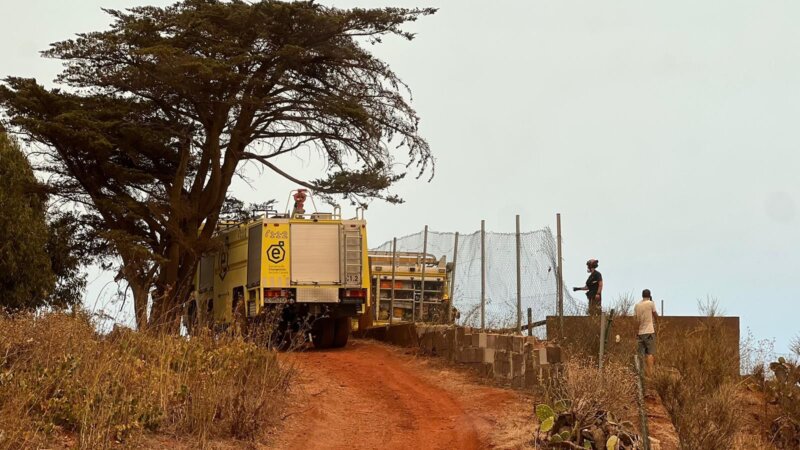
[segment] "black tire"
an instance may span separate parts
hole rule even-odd
[[[315,348],[320,349],[331,348],[334,344],[335,330],[334,321],[329,318],[316,320],[312,332],[312,337]]]
[[[348,341],[351,329],[351,321],[350,317],[340,317],[335,320],[335,331],[333,341],[333,348],[340,348],[346,346]]]

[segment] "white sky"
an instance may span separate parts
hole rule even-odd
[[[439,6],[440,12],[408,27],[419,35],[412,43],[394,39],[373,48],[412,88],[423,131],[437,158],[436,178],[430,183],[408,179],[395,189],[407,202],[399,207],[375,202],[368,212],[371,245],[430,226],[431,230],[473,232],[484,218],[490,231],[513,231],[515,214],[521,214],[523,230],[555,225],[555,212],[562,213],[566,284],[579,286],[585,279],[585,259],[599,258],[606,283],[605,299],[649,287],[657,300],[665,299],[668,314],[695,314],[697,298],[717,296],[727,314],[741,316],[743,335],[749,327],[757,338],[775,338],[780,353],[798,333],[795,267],[800,251],[798,220],[800,145],[800,32],[800,2],[684,1],[661,2],[525,1],[470,2],[350,1],[327,0],[319,2],[339,6]],[[59,68],[58,62],[40,59],[37,52],[77,32],[101,29],[109,22],[99,7],[121,8],[144,3],[136,0],[28,1],[0,0],[0,76],[17,75],[52,81]],[[269,174],[253,180],[256,190],[237,182],[233,194],[250,201],[276,198],[283,202],[292,186]],[[89,304],[94,302],[107,276],[90,285]]]

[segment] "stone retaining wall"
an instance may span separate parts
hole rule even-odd
[[[485,375],[519,388],[537,386],[557,373],[562,362],[562,353],[559,347],[532,337],[482,332],[468,328],[443,325],[418,325],[406,323],[391,326],[370,328],[359,335],[387,342],[404,347],[418,347],[423,353],[445,358],[453,362],[470,366]]]

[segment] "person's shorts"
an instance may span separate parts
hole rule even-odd
[[[637,336],[638,348],[640,354],[649,355],[655,355],[656,351],[656,341],[655,334],[645,334]]]

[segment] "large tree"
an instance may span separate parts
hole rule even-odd
[[[0,100],[8,126],[25,136],[38,156],[39,168],[50,173],[49,181],[64,199],[86,205],[87,219],[109,250],[122,259],[120,274],[132,286],[138,326],[146,324],[148,291],[156,287],[149,321],[175,331],[181,305],[188,297],[198,256],[208,248],[231,181],[244,162],[253,161],[297,183],[327,194],[343,194],[358,199],[376,197],[397,200],[386,190],[412,166],[418,177],[432,166],[428,144],[418,135],[418,117],[408,102],[407,88],[386,64],[367,50],[388,34],[411,40],[413,35],[400,29],[403,24],[432,13],[434,9],[338,9],[309,2],[186,0],[167,7],[140,7],[123,11],[107,10],[114,19],[109,30],[78,35],[76,39],[55,43],[44,55],[64,61],[65,68],[56,80],[67,88],[47,90],[34,80],[8,77],[0,88]],[[327,164],[327,173],[317,180],[299,180],[278,164],[280,155],[309,149]],[[404,164],[397,164],[393,150],[405,148]]]

